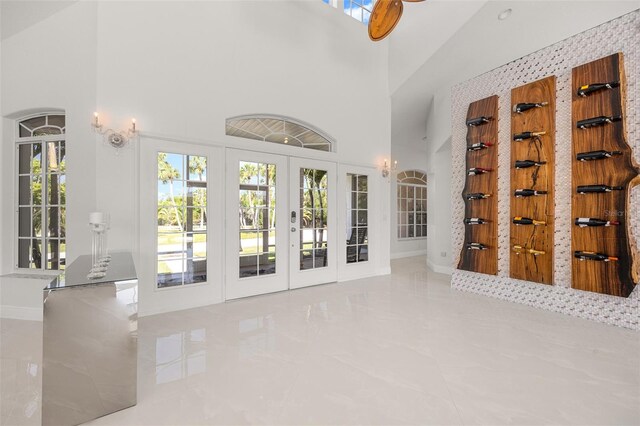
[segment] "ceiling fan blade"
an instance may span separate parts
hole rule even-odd
[[[370,20],[368,26],[368,30],[369,36],[372,41],[379,41],[385,38],[395,27],[402,16],[403,8],[402,0],[378,0],[375,4],[371,14]]]

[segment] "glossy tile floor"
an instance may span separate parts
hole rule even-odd
[[[138,406],[95,420],[96,425],[284,424],[577,424],[640,424],[640,333],[449,289],[448,277],[426,270],[423,257],[394,261],[392,276],[322,286],[245,299],[224,304],[144,318],[139,323],[139,361]],[[5,425],[40,424],[41,324],[27,321],[2,321],[1,423]]]

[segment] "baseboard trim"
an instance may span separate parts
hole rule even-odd
[[[425,249],[423,250],[419,250],[403,252],[395,253],[391,253],[391,259],[398,259],[402,258],[419,256],[423,255],[427,255],[427,250]]]
[[[370,278],[378,276],[382,276],[391,274],[391,267],[384,267],[386,268],[381,268],[374,272],[360,275],[344,275],[337,280],[338,283],[340,283],[352,281],[362,279]]]
[[[27,320],[34,321],[42,321],[43,317],[43,313],[42,308],[22,307],[18,306],[4,305],[0,305],[0,318],[5,319]]]
[[[454,270],[455,269],[449,266],[439,265],[434,263],[429,259],[427,259],[427,267],[437,273],[440,273],[448,275],[452,275]]]

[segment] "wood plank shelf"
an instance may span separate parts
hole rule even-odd
[[[467,149],[475,144],[484,143],[492,145],[482,149],[472,150],[467,150],[466,157],[467,178],[462,194],[465,204],[465,218],[480,218],[486,222],[482,224],[461,224],[465,229],[465,238],[458,265],[458,269],[494,275],[497,274],[498,255],[497,238],[497,177],[498,155],[497,147],[498,141],[498,96],[494,96],[470,103],[467,115]],[[468,200],[466,195],[476,193],[489,194],[489,198]],[[485,169],[484,173],[469,175],[468,171],[473,168]],[[483,250],[469,249],[472,243],[478,243],[484,246]]]
[[[555,148],[556,76],[552,76],[512,89],[511,94],[511,129],[513,134],[511,144],[511,189],[510,208],[511,214],[510,237],[510,277],[539,283],[552,284],[554,267],[554,228],[555,206],[554,202]],[[525,197],[515,197],[514,192],[518,189],[531,189],[548,192],[544,195]],[[543,224],[519,225],[512,222],[519,217],[531,219]],[[543,134],[517,141],[515,136],[528,132]],[[526,167],[516,168],[516,162],[533,161],[536,165],[522,164]]]
[[[635,161],[626,136],[625,98],[626,86],[622,53],[618,53],[574,68],[572,75],[572,154],[572,222],[579,218],[592,218],[605,221],[617,221],[619,225],[607,226],[582,227],[572,224],[572,287],[577,289],[618,296],[628,297],[638,281],[640,258],[637,245],[632,239],[629,221],[631,188],[640,183],[640,168]],[[578,194],[577,189],[578,185],[596,185],[619,186],[623,189],[600,193]],[[619,151],[618,155],[587,161],[578,161],[577,154],[601,150],[609,152]],[[579,260],[573,255],[577,251],[600,253],[617,258],[611,261]],[[601,116],[622,118],[584,129],[577,127],[578,121]],[[588,85],[613,83],[581,96],[578,91],[589,90]]]

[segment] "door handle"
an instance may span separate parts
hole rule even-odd
[[[296,228],[295,227],[291,227],[291,232],[296,232]]]

